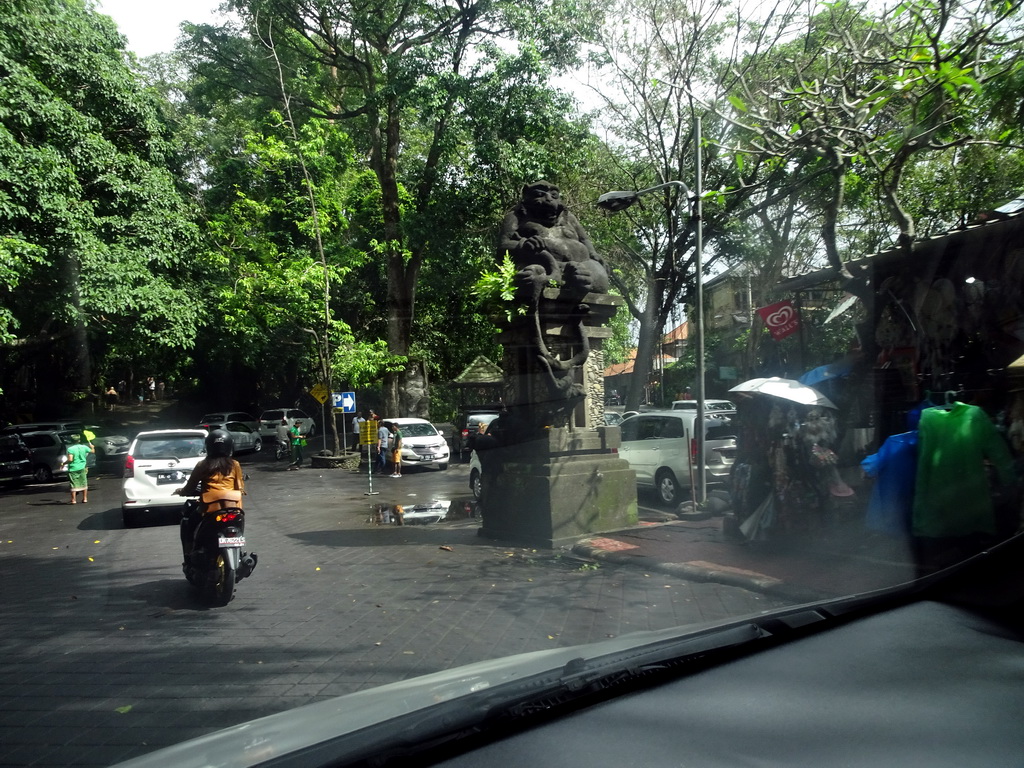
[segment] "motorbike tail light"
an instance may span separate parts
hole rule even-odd
[[[231,511],[218,514],[215,519],[218,522],[233,522],[237,520],[241,517],[241,513],[234,511]]]
[[[128,455],[125,461],[124,478],[130,478],[134,476],[134,467],[135,461],[134,456]]]

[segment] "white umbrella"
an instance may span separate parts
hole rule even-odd
[[[755,378],[742,383],[730,389],[731,392],[744,392],[752,394],[763,394],[788,400],[805,405],[821,406],[836,409],[836,405],[826,397],[812,387],[794,380],[775,377],[768,378]]]

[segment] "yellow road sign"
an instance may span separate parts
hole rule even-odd
[[[367,420],[360,423],[360,445],[372,445],[376,444],[379,425],[378,421]]]
[[[322,404],[325,403],[329,395],[329,391],[321,382],[311,388],[310,394]]]

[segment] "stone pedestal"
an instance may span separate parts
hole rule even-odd
[[[571,431],[567,428],[550,429],[542,439],[477,451],[482,465],[481,527],[479,535],[534,547],[553,548],[570,544],[582,536],[637,525],[638,516],[635,473],[615,454],[620,438],[617,426]]]

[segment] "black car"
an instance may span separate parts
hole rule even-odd
[[[31,477],[33,473],[30,450],[26,445],[18,433],[0,435],[0,479],[20,480]]]
[[[475,439],[482,431],[486,431],[487,425],[500,415],[500,408],[489,406],[470,407],[462,408],[459,414],[452,440],[452,453],[459,455],[460,460],[470,454],[474,449]]]

